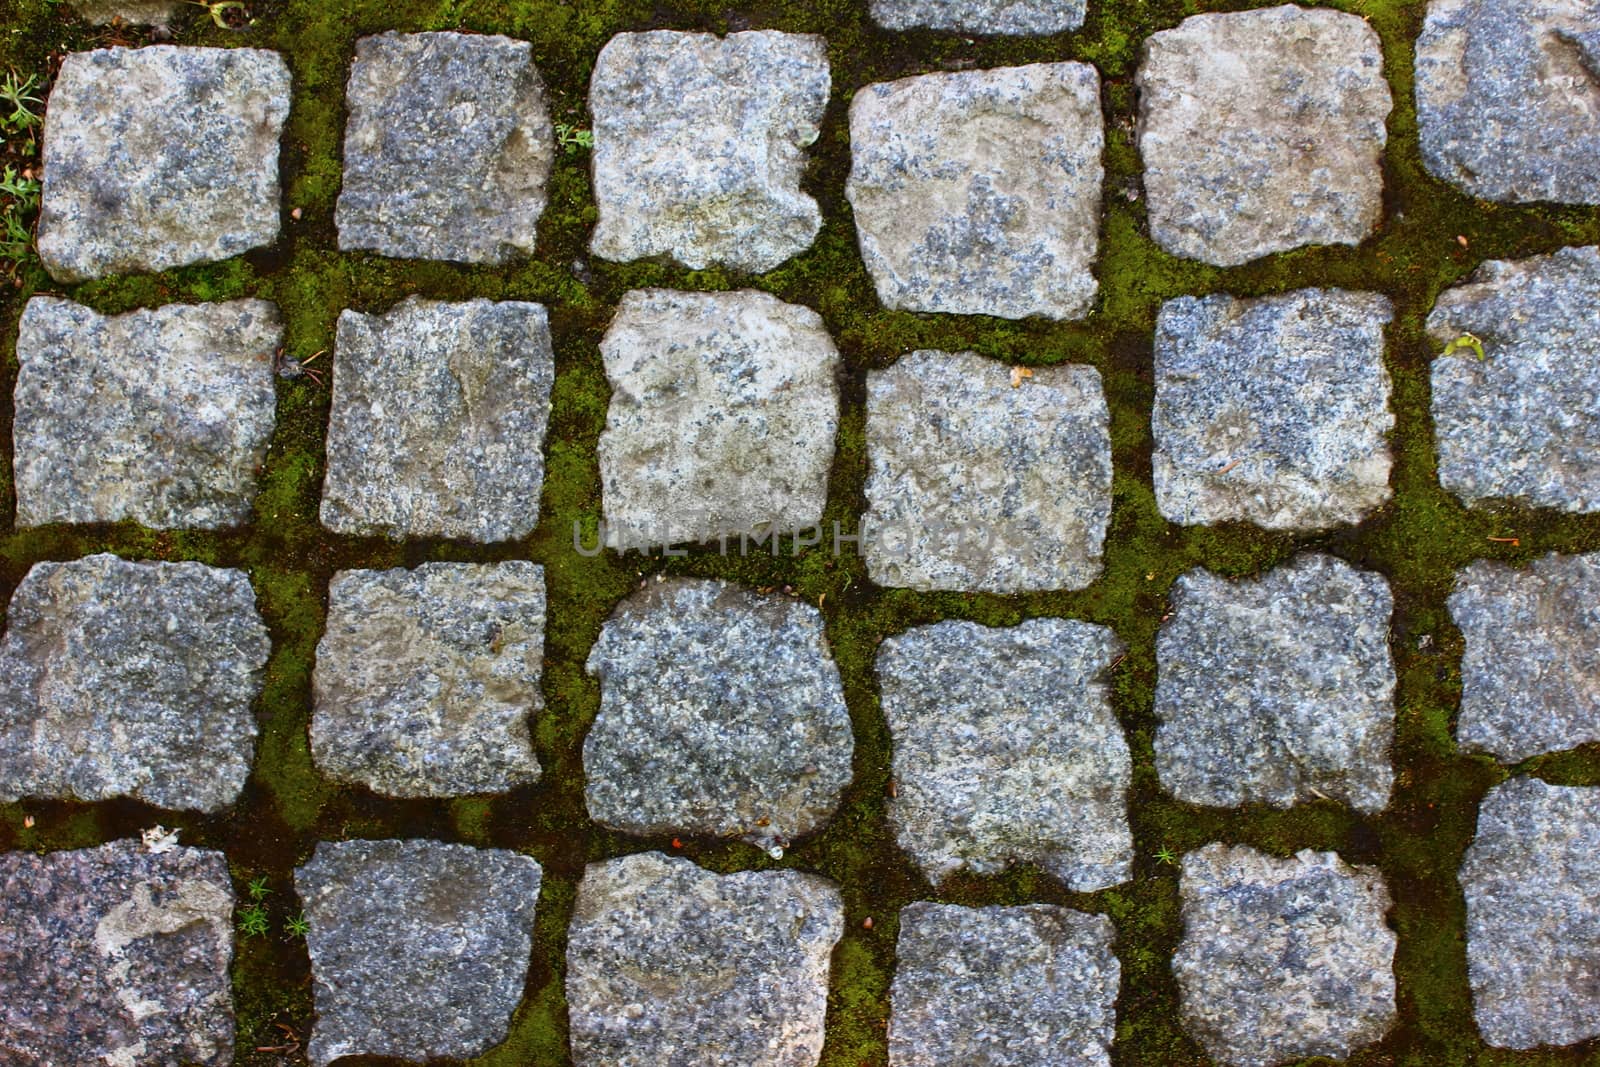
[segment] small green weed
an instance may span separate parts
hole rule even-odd
[[[268,885],[268,876],[261,876],[250,880],[247,884],[247,891],[251,899],[259,902],[273,892]]]
[[[9,71],[0,82],[0,105],[10,109],[8,113],[0,114],[0,128],[11,133],[31,129],[42,122],[41,114],[33,108],[43,104],[42,98],[35,94],[42,87],[39,78],[32,73],[21,79],[15,71]]]
[[[242,907],[239,911],[237,922],[237,927],[240,933],[248,937],[264,937],[270,932],[270,924],[267,912],[264,906],[258,903]]]
[[[291,916],[285,919],[284,929],[289,938],[305,938],[309,931],[309,924],[303,915]]]
[[[594,147],[594,135],[591,130],[579,128],[565,123],[559,123],[554,126],[558,144],[570,155],[575,154],[581,150],[588,150]]]

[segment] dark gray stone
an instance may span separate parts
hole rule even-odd
[[[412,570],[336,572],[330,584],[327,627],[318,646],[313,678],[314,710],[309,737],[318,769],[334,779],[359,783],[390,797],[438,797],[501,792],[539,780],[540,767],[532,749],[529,720],[545,706],[540,688],[546,603],[543,568],[521,560],[495,564],[429,563]]]
[[[1564,248],[1553,254],[1519,261],[1486,261],[1467,283],[1442,292],[1426,323],[1431,338],[1445,348],[1465,337],[1476,339],[1483,356],[1465,341],[1432,363],[1432,406],[1441,485],[1471,506],[1491,500],[1509,500],[1530,506],[1586,513],[1600,511],[1600,247]]]
[[[1395,422],[1389,406],[1391,381],[1383,360],[1384,326],[1394,317],[1391,303],[1381,295],[1311,288],[1277,296],[1242,300],[1224,294],[1178,298],[1162,304],[1156,326],[1153,477],[1162,516],[1185,526],[1243,520],[1274,530],[1312,531],[1360,521],[1389,499],[1391,459],[1387,437]]]
[[[235,1028],[229,970],[234,952],[233,895],[226,859],[222,853],[179,847],[149,853],[130,839],[93,848],[40,855],[24,852],[0,853],[0,1040],[0,1061],[11,1067],[137,1067],[178,1064],[223,1067],[233,1063]]]
[[[0,803],[31,796],[94,801],[130,796],[164,808],[217,812],[235,801],[249,773],[257,728],[251,704],[261,690],[270,642],[245,573],[196,563],[135,563],[103,553],[71,562],[37,562],[18,586],[9,606],[6,634],[0,642]]]
[[[1286,4],[1272,8],[1196,15],[1147,38],[1136,82],[1140,91],[1139,146],[1143,159],[1151,238],[1169,253],[1226,267],[1306,245],[1358,244],[1373,232],[1382,214],[1382,158],[1392,97],[1383,76],[1381,42],[1376,32],[1358,15]]]
[[[1061,907],[1042,905],[972,908],[917,901],[901,910],[888,1038],[890,1067],[1109,1067],[1121,966],[1111,950],[1116,934],[1110,919]]]
[[[309,927],[306,940],[311,959],[316,1016],[307,1051],[311,1064],[321,1067],[344,1055],[372,1055],[422,1061],[437,1057],[469,1058],[504,1041],[527,976],[542,869],[533,858],[506,850],[487,850],[426,840],[320,841],[308,863],[295,870],[295,884]]]
[[[882,707],[891,734],[895,794],[888,806],[899,844],[935,883],[964,867],[981,874],[996,874],[1015,862],[1035,862],[1076,891],[1093,892],[1128,879],[1134,848],[1127,820],[1127,795],[1132,776],[1129,750],[1110,704],[1105,674],[1124,648],[1109,628],[1065,619],[1034,619],[1012,628],[991,628],[960,620],[915,628],[881,643],[877,661]]]
[[[821,226],[820,208],[799,186],[807,147],[816,140],[832,82],[822,37],[765,30],[738,32],[721,39],[710,34],[660,30],[615,35],[600,52],[591,80],[589,104],[593,119],[594,192],[599,216],[591,241],[592,254],[615,262],[667,255],[696,270],[715,264],[764,273],[809,247]]]
[[[618,607],[590,652],[586,670],[601,681],[601,709],[583,746],[587,808],[595,821],[636,834],[679,832],[740,838],[774,851],[821,826],[832,814],[852,773],[853,736],[838,671],[829,653],[819,611],[807,604],[778,595],[764,595],[718,581],[678,579],[652,582]]]
[[[1306,850],[1280,860],[1248,847],[1214,843],[1183,856],[1180,887],[1184,934],[1171,962],[1180,989],[1183,1024],[1215,1060],[1230,1067],[1268,1067],[1312,1057],[1346,1058],[1353,1050],[1382,1038],[1397,1019],[1393,964],[1397,937],[1384,921],[1392,900],[1377,867],[1349,867],[1335,853]]]
[[[1534,778],[1515,778],[1489,791],[1480,808],[1476,836],[1459,873],[1466,904],[1467,962],[1476,1022],[1484,1041],[1494,1047],[1523,1049],[1568,1045],[1600,1037],[1600,870],[1600,787],[1554,787]]]
[[[149,527],[218,529],[247,523],[275,422],[274,358],[284,336],[275,305],[257,299],[198,305],[178,304],[105,317],[82,305],[51,297],[32,297],[23,312],[17,344],[18,373],[13,428],[18,526],[132,520]]]
[[[1416,100],[1422,159],[1429,172],[1479,198],[1510,203],[1545,202],[1600,204],[1600,8],[1585,0],[1431,0],[1415,49]]]
[[[1387,580],[1326,555],[1306,554],[1253,580],[1230,581],[1199,568],[1180,576],[1170,595],[1170,616],[1158,632],[1155,713],[1160,721],[1154,742],[1157,771],[1164,788],[1188,803],[1230,807],[1259,802],[1282,808],[1317,798],[1338,800],[1371,815],[1387,806],[1393,781],[1390,753],[1394,730],[1395,671],[1387,639],[1393,603]]]
[[[823,878],[794,871],[744,872],[718,876],[686,860],[649,852],[589,865],[580,885],[568,938],[566,990],[575,1067],[815,1067],[823,1046],[830,956],[843,931],[843,906],[837,887]]]
[[[1098,286],[1091,269],[1098,248],[1103,138],[1098,74],[1084,63],[1057,63],[923,75],[865,87],[856,93],[850,108],[852,168],[847,189],[863,257],[886,308],[1018,318],[1036,315],[1054,319],[1079,319],[1090,312]]]
[[[891,30],[923,28],[972,34],[995,35],[1044,35],[1079,29],[1085,18],[1086,0],[871,0],[870,8],[874,21]]]
[[[537,524],[544,471],[543,451],[555,365],[546,311],[541,304],[479,300],[447,304],[411,297],[382,314],[340,313],[320,521],[329,529],[344,534],[447,538],[496,543],[525,537]]]
[[[344,141],[343,181],[335,215],[341,250],[371,250],[393,257],[498,264],[533,253],[554,153],[554,137],[543,84],[533,63],[531,44],[502,36],[440,32],[406,34],[390,32],[357,40],[347,91],[349,112]]]
[[[278,53],[248,48],[163,47],[116,48],[71,54],[64,59],[49,97],[43,148],[44,178],[36,247],[43,265],[58,282],[69,283],[125,272],[159,271],[188,264],[225,259],[277,241],[280,226],[279,137],[289,109],[290,72]]]

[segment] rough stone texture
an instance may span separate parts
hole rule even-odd
[[[1600,1036],[1600,848],[1600,788],[1556,787],[1532,778],[1515,778],[1489,791],[1480,808],[1475,841],[1468,850],[1459,876],[1466,901],[1467,959],[1477,1025],[1484,1040],[1492,1046],[1511,1048],[1568,1045]]]
[[[904,357],[891,368],[868,374],[867,439],[869,466],[863,550],[871,577],[879,584],[925,590],[1013,592],[1083,588],[1098,578],[1111,501],[1109,414],[1097,370],[1070,364],[1033,369],[1031,377],[1013,377],[1012,369],[969,352],[951,353],[923,350]]]
[[[583,746],[587,808],[595,821],[636,834],[676,832],[737,837],[767,848],[778,848],[819,827],[833,812],[852,772],[853,737],[839,674],[826,645],[821,614],[810,605],[778,595],[762,595],[715,580],[659,580],[623,602],[604,626],[588,657],[587,672],[600,680],[602,706]]]
[[[487,850],[426,840],[320,841],[308,863],[295,870],[295,884],[307,921],[316,1017],[306,1052],[316,1067],[349,1055],[393,1056],[414,1062],[439,1057],[468,1058],[503,1041],[521,996],[529,963],[542,870],[534,858],[505,850]]]
[[[14,440],[18,526],[133,520],[150,528],[223,528],[247,523],[275,421],[274,357],[284,336],[275,305],[257,299],[198,305],[177,304],[108,317],[68,300],[38,296],[27,302],[18,331],[17,354],[21,366],[15,393]]]
[[[1490,753],[1510,763],[1600,740],[1600,554],[1562,556],[1551,553],[1522,571],[1491,561],[1475,561],[1459,573],[1447,606],[1466,643],[1461,666],[1462,694],[1457,729],[1458,744],[1466,751]]]
[[[832,82],[822,37],[767,31],[737,32],[721,38],[708,34],[660,30],[616,35],[602,49],[592,75],[589,104],[593,120],[594,191],[599,217],[590,243],[593,254],[607,260],[624,261],[667,254],[694,270],[717,264],[764,273],[810,246],[822,221],[817,201],[800,190],[805,148],[816,140]]]
[[[1280,860],[1248,847],[1214,843],[1184,856],[1180,886],[1184,934],[1171,963],[1179,985],[1184,1026],[1217,1061],[1235,1067],[1264,1067],[1319,1055],[1342,1060],[1354,1049],[1380,1039],[1396,1020],[1394,965],[1396,937],[1384,920],[1392,901],[1377,867],[1349,867],[1335,853],[1306,850]]]
[[[1109,918],[1050,905],[972,908],[917,901],[901,910],[888,1037],[890,1066],[900,1067],[1109,1067],[1121,966],[1111,950],[1116,933]]]
[[[922,28],[985,35],[1045,35],[1079,29],[1084,21],[1087,0],[871,0],[871,14],[876,22],[892,31]]]
[[[531,44],[502,36],[438,32],[406,34],[391,32],[358,39],[347,91],[349,115],[345,133],[343,182],[335,215],[341,249],[369,250],[396,257],[496,264],[533,252],[555,148],[543,84],[533,62]]]
[[[536,781],[541,771],[531,745],[529,718],[544,709],[540,685],[546,605],[543,568],[523,560],[497,564],[427,563],[414,570],[346,571],[335,574],[330,584],[327,628],[318,646],[313,681],[315,709],[310,732],[312,752],[320,771],[336,779],[360,783],[388,797],[436,797],[501,792]]]
[[[843,932],[843,901],[831,881],[793,871],[741,872],[719,877],[684,859],[649,852],[589,865],[579,886],[567,947],[566,997],[570,1014],[572,1057],[577,1067],[813,1067],[821,1057],[830,955]]]
[[[612,392],[605,430],[598,445],[607,539],[614,548],[699,541],[726,536],[791,532],[815,526],[822,519],[838,421],[838,352],[817,313],[757,291],[704,293],[645,290],[626,293],[600,346]]]
[[[1098,243],[1103,138],[1098,75],[1087,63],[1060,63],[923,75],[864,87],[855,96],[850,109],[852,168],[846,192],[853,209],[863,257],[885,307],[915,311],[1074,320],[1089,313],[1098,287],[1091,269]]]
[[[0,803],[31,796],[91,801],[130,796],[164,808],[217,812],[235,801],[248,776],[257,729],[251,705],[261,688],[270,642],[246,574],[196,563],[134,563],[105,553],[70,562],[35,563],[18,586],[8,608],[6,634],[0,642]]]
[[[225,1067],[233,1062],[234,1022],[229,970],[233,955],[233,895],[226,859],[222,853],[179,847],[152,854],[133,840],[120,840],[94,848],[37,855],[26,852],[0,852],[0,1035],[0,1061],[15,1067],[139,1067],[150,1063]]]
[[[1127,820],[1127,794],[1131,780],[1130,753],[1109,700],[1104,674],[1124,648],[1109,628],[1065,619],[1036,619],[1001,630],[963,621],[947,621],[906,631],[881,643],[877,661],[883,711],[890,729],[896,796],[889,801],[889,815],[901,846],[935,883],[964,867],[982,874],[996,874],[1015,862],[1035,862],[1076,891],[1093,892],[1128,879],[1134,848]]]
[[[1431,0],[1416,48],[1416,92],[1421,154],[1428,171],[1480,198],[1504,202],[1600,203],[1600,9],[1585,0]]]
[[[1515,262],[1486,261],[1466,284],[1442,292],[1426,324],[1431,337],[1443,346],[1468,333],[1480,340],[1484,358],[1467,346],[1432,363],[1432,406],[1441,485],[1471,506],[1485,500],[1503,499],[1573,512],[1600,512],[1600,248],[1584,246]]]
[[[338,321],[321,522],[329,529],[344,534],[455,538],[481,542],[508,541],[526,536],[537,524],[544,471],[543,448],[549,416],[554,360],[545,308],[538,304],[477,299],[461,303],[441,303],[412,297],[379,316],[344,310]]]
[[[1393,599],[1383,576],[1357,570],[1330,556],[1307,554],[1254,580],[1230,581],[1198,568],[1179,577],[1170,594],[1170,618],[1158,631],[1155,711],[1160,722],[1154,743],[1158,775],[1166,790],[1185,802],[1221,806],[1263,803],[1282,808],[1317,798],[1335,799],[1369,815],[1387,806],[1393,780],[1389,749],[1393,738],[1395,673],[1387,638]]]
[[[105,25],[119,22],[126,25],[143,25],[166,26],[171,22],[182,6],[177,0],[73,0],[71,7],[90,24]]]
[[[1268,9],[1196,15],[1147,39],[1136,82],[1140,90],[1139,140],[1152,239],[1171,253],[1224,267],[1305,245],[1359,243],[1375,229],[1382,212],[1382,159],[1392,95],[1383,77],[1380,37],[1361,17],[1331,10],[1284,5]]]
[[[1156,326],[1153,477],[1161,515],[1185,526],[1243,520],[1274,530],[1310,531],[1360,521],[1390,498],[1391,457],[1386,437],[1395,422],[1389,406],[1391,380],[1383,361],[1384,325],[1394,317],[1391,302],[1381,295],[1311,288],[1273,297],[1242,300],[1223,294],[1172,299],[1161,307]]]
[[[193,263],[225,259],[274,242],[279,234],[279,137],[289,109],[290,73],[278,54],[256,49],[157,46],[98,50],[67,55],[50,93],[43,145],[43,191],[36,246],[43,265],[58,282],[69,283],[125,272],[156,271]]]

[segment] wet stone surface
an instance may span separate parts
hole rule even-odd
[[[815,1067],[822,1052],[830,956],[843,931],[843,906],[838,889],[823,877],[792,871],[740,872],[720,877],[686,860],[647,852],[590,865],[579,886],[568,942],[566,997],[570,1015],[572,1057],[576,1067],[723,1067]]]
[[[602,48],[591,79],[589,104],[594,126],[594,192],[599,214],[590,245],[594,256],[617,262],[666,255],[695,270],[718,264],[758,273],[768,271],[809,247],[821,226],[820,208],[799,186],[808,146],[816,140],[832,82],[823,39],[817,36],[766,31],[737,32],[726,36],[661,30],[616,35]]]
[[[918,902],[901,909],[888,1038],[890,1067],[1109,1067],[1121,966],[1112,951],[1115,931],[1109,918],[1049,905],[974,908]]]
[[[392,32],[358,39],[347,92],[349,115],[344,141],[342,186],[335,215],[341,250],[372,250],[393,257],[496,264],[533,252],[554,153],[554,134],[530,43],[501,36],[445,32],[406,34]]]
[[[1047,35],[1078,29],[1084,21],[1087,0],[870,0],[872,18],[880,25],[890,30],[929,29],[987,35]]]
[[[914,629],[882,642],[877,661],[882,707],[891,735],[895,795],[889,802],[889,817],[899,844],[936,884],[963,867],[981,874],[997,874],[1013,863],[1035,862],[1073,890],[1089,892],[1120,883],[1129,877],[1134,848],[1126,814],[1132,762],[1103,677],[1124,648],[1109,628],[1063,619],[1034,619],[1012,628],[990,628],[959,620]]]
[[[276,306],[258,299],[199,305],[176,304],[109,317],[67,300],[37,296],[27,303],[19,330],[16,355],[21,366],[14,398],[14,439],[18,525],[117,522],[128,518],[148,527],[217,529],[242,525],[251,519],[258,470],[265,459],[275,420],[274,358],[284,336]]]
[[[461,303],[436,302],[412,297],[382,315],[343,311],[338,321],[321,522],[336,533],[404,538],[443,537],[495,543],[525,537],[537,525],[544,472],[543,451],[555,372],[546,308],[538,304],[477,299]]]
[[[1594,978],[1600,971],[1600,787],[1554,787],[1534,778],[1515,778],[1489,791],[1479,810],[1476,836],[1461,867],[1460,880],[1466,903],[1467,962],[1477,1026],[1488,1045],[1504,1048],[1568,1045],[1600,1036],[1600,989]]]
[[[1267,9],[1197,15],[1147,38],[1136,80],[1140,93],[1139,141],[1152,238],[1167,252],[1215,265],[1231,266],[1305,245],[1358,244],[1374,230],[1382,212],[1382,159],[1392,95],[1383,77],[1380,39],[1360,16],[1335,11],[1284,5]]]
[[[92,24],[106,25],[120,22],[125,25],[140,25],[167,26],[182,7],[180,0],[72,0],[70,7]]]
[[[748,535],[752,539],[810,528],[821,522],[837,430],[839,354],[817,313],[753,290],[706,294],[646,289],[625,294],[600,347],[613,393],[598,447],[607,541],[614,547],[666,545]]]
[[[866,264],[885,307],[915,311],[1075,320],[1089,313],[1098,287],[1091,267],[1098,244],[1103,141],[1099,75],[1086,63],[1058,63],[926,75],[867,86],[855,95],[850,110],[852,168],[847,190]]]
[[[0,803],[30,796],[94,801],[130,796],[160,807],[215,812],[235,802],[249,773],[257,729],[252,704],[261,688],[270,642],[245,573],[196,563],[134,563],[104,553],[71,562],[34,564],[15,591],[7,612],[7,631],[0,643]]]
[[[1579,0],[1431,0],[1416,47],[1415,78],[1421,156],[1428,171],[1479,198],[1510,203],[1546,202],[1600,204],[1600,10]]]
[[[867,374],[868,511],[863,520],[863,553],[874,582],[917,589],[998,592],[1083,588],[1097,579],[1112,497],[1109,415],[1098,371],[1088,366],[1067,364],[1033,369],[1030,376],[970,352],[952,353],[927,350],[910,353],[888,369]]]
[[[1565,556],[1550,554],[1519,570],[1490,561],[1476,561],[1459,573],[1447,606],[1466,643],[1461,668],[1462,696],[1456,731],[1459,744],[1467,751],[1487,752],[1508,763],[1600,740],[1600,554]]]
[[[1180,575],[1169,596],[1170,616],[1158,632],[1155,713],[1160,721],[1155,738],[1156,767],[1163,787],[1185,802],[1228,807],[1262,802],[1280,808],[1318,799],[1333,799],[1370,815],[1387,806],[1394,777],[1389,754],[1394,732],[1396,675],[1387,639],[1393,603],[1387,580],[1328,556],[1308,553],[1255,579],[1230,581],[1200,568]]]
[[[274,242],[279,234],[279,137],[289,110],[290,73],[279,54],[256,49],[155,46],[74,53],[65,58],[50,94],[43,146],[44,178],[37,247],[41,261],[57,282],[70,283],[124,272],[159,271],[182,265],[225,259]]]
[[[676,579],[652,582],[618,606],[590,652],[586,670],[600,681],[602,705],[583,747],[588,814],[600,823],[639,835],[675,832],[739,838],[765,848],[778,849],[820,827],[832,814],[850,777],[854,742],[838,671],[825,643],[821,614],[808,604],[715,581]]]
[[[1443,291],[1427,320],[1428,335],[1443,349],[1455,348],[1432,363],[1432,407],[1441,485],[1470,506],[1502,500],[1584,514],[1600,511],[1600,247],[1564,248],[1553,254],[1519,261],[1487,261],[1462,285]]]
[[[363,784],[383,795],[403,797],[497,793],[538,780],[540,768],[531,746],[529,720],[544,708],[540,687],[546,607],[543,568],[521,560],[492,565],[432,563],[410,570],[336,572],[330,584],[327,628],[318,646],[313,678],[314,704],[310,744],[319,770],[333,778]]]
[[[1390,377],[1383,361],[1384,327],[1394,316],[1389,300],[1377,294],[1312,289],[1245,301],[1226,295],[1176,298],[1162,305],[1156,325],[1153,477],[1159,510],[1171,521],[1187,525],[1242,521],[1277,530],[1309,531],[1358,522],[1390,499]]]
[[[1248,847],[1214,843],[1183,856],[1181,886],[1184,934],[1171,962],[1180,990],[1185,1029],[1220,1063],[1234,1067],[1265,1067],[1320,1055],[1341,1060],[1360,1047],[1380,1039],[1396,1021],[1394,962],[1396,936],[1384,921],[1392,900],[1377,868],[1348,866],[1335,853],[1306,850],[1280,860]]]
[[[179,1064],[224,1067],[234,1062],[234,1015],[229,973],[234,951],[233,893],[224,854],[179,846],[153,854],[131,839],[92,848],[38,856],[27,852],[0,852],[0,1056],[8,1064],[59,1067],[139,1067],[146,1064]]]
[[[415,1062],[438,1057],[470,1058],[504,1041],[527,976],[542,869],[533,858],[513,852],[423,840],[319,842],[309,862],[295,870],[295,887],[305,912],[316,1016],[307,1052],[316,1067],[350,1055],[392,1056]]]

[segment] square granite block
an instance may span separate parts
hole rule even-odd
[[[880,25],[891,30],[927,29],[980,35],[1048,35],[1078,29],[1083,24],[1087,0],[870,0],[872,18]]]

